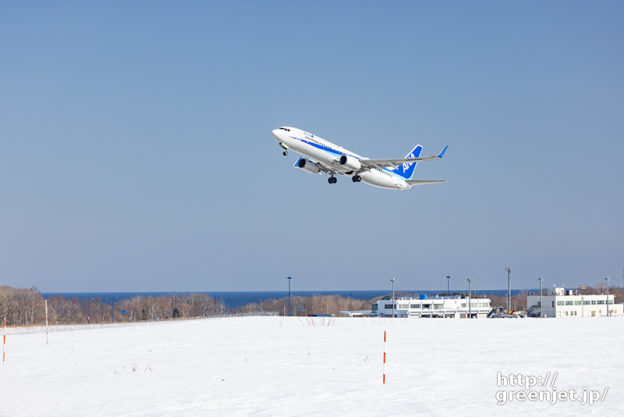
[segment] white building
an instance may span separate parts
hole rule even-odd
[[[550,288],[543,296],[543,317],[590,317],[605,316],[607,311],[607,304],[609,307],[609,315],[620,315],[624,313],[624,304],[614,304],[614,294],[609,294],[607,303],[607,294],[601,294],[583,295],[574,290],[567,290],[563,288]],[[527,312],[529,316],[540,317],[540,295],[527,295]]]
[[[429,298],[422,294],[420,298],[406,298],[404,297],[396,299],[396,316],[405,318],[409,317],[430,318],[464,318],[468,317],[468,299],[457,296]],[[470,300],[470,316],[473,318],[485,318],[491,310],[489,298],[476,298],[472,297]],[[392,299],[382,299],[373,304],[373,314],[382,317],[392,317],[395,307]]]

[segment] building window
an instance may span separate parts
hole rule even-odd
[[[574,305],[581,305],[581,301],[577,300],[575,302],[574,300]]]
[[[567,300],[569,301],[565,301],[565,305],[573,305],[573,301],[571,300]]]
[[[557,306],[562,306],[564,305],[564,301],[557,301]]]
[[[393,309],[394,307],[394,305],[392,304],[385,304],[384,307],[386,309]]]
[[[555,303],[553,300],[552,302],[552,306],[554,309],[555,305]]]

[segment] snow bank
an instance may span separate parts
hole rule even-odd
[[[45,333],[22,333],[13,329],[7,339],[7,362],[0,366],[0,416],[211,416],[216,415],[239,416],[495,416],[504,415],[543,416],[624,416],[624,379],[622,353],[624,320],[620,318],[569,319],[481,320],[260,317],[227,318],[155,323],[117,327],[94,327],[51,333],[49,346],[45,344]],[[590,406],[568,401],[550,405],[543,401],[497,404],[497,392],[517,389],[498,385],[497,373],[536,376],[557,373],[556,388],[602,390],[608,386],[607,398]],[[382,385],[383,330],[388,330],[386,384]]]

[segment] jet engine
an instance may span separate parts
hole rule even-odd
[[[310,173],[317,174],[320,172],[320,167],[316,163],[311,161],[304,158],[300,158],[296,163],[296,167]]]
[[[357,172],[361,169],[361,165],[358,159],[355,158],[347,155],[342,155],[339,160],[340,165],[341,165],[345,172],[346,171],[353,171]]]

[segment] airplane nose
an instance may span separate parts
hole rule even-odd
[[[278,129],[273,129],[272,131],[272,135],[273,135],[275,139],[279,140],[280,138],[279,133],[280,135],[280,130]]]

